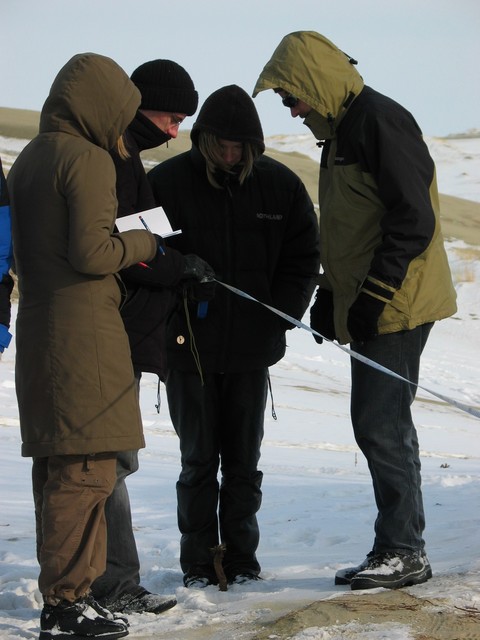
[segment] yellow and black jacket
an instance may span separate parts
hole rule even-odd
[[[419,127],[412,115],[398,103],[366,86],[354,65],[354,61],[324,37],[314,32],[298,32],[285,37],[260,75],[253,95],[266,89],[279,87],[293,94],[313,108],[304,121],[318,140],[324,141],[321,163],[319,187],[321,258],[323,272],[319,277],[319,287],[334,291],[335,333],[341,344],[351,341],[346,327],[348,311],[360,290],[387,302],[379,321],[379,334],[411,329],[419,325],[449,317],[456,311],[455,294],[440,227],[440,213],[435,168]]]

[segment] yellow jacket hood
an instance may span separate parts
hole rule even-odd
[[[253,92],[253,97],[263,90],[279,88],[297,97],[310,106],[323,117],[338,124],[346,108],[361,91],[364,85],[363,79],[354,66],[354,61],[325,37],[313,31],[302,31],[292,33],[284,37],[265,66],[258,79]]]

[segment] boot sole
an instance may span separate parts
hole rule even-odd
[[[351,580],[350,585],[352,590],[357,590],[379,588],[394,589],[421,584],[429,580],[432,576],[431,568],[428,568],[420,573],[412,574],[408,576],[404,576],[394,581],[390,581],[382,580],[377,577],[360,576],[356,576]]]

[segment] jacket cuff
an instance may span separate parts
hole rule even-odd
[[[5,325],[1,324],[0,325],[0,352],[3,352],[5,348],[9,346],[12,336]]]
[[[393,298],[397,288],[391,286],[380,280],[369,275],[364,281],[360,290],[360,291],[368,294],[386,303],[390,302]]]

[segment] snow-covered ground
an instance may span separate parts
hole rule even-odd
[[[335,587],[332,580],[337,569],[362,560],[371,547],[375,510],[368,468],[354,441],[349,418],[349,356],[333,344],[317,345],[307,331],[298,328],[289,332],[286,358],[270,369],[277,421],[272,420],[270,401],[266,413],[266,429],[260,466],[264,473],[263,504],[259,514],[261,538],[258,554],[264,580],[251,585],[235,586],[222,593],[215,586],[202,590],[183,589],[178,561],[179,534],[177,530],[175,484],[180,469],[177,439],[170,421],[163,387],[160,416],[155,409],[157,383],[154,376],[145,375],[142,381],[141,402],[147,445],[141,454],[141,469],[128,481],[141,563],[142,584],[153,592],[177,595],[178,606],[161,615],[130,615],[130,636],[134,638],[234,640],[257,637],[252,629],[284,611],[351,593],[347,587]],[[446,607],[480,616],[480,420],[420,389],[413,409],[420,438],[424,495],[427,524],[425,536],[434,576],[428,583],[402,590],[427,601],[442,599]],[[37,587],[38,568],[35,553],[35,528],[30,483],[31,460],[20,457],[19,421],[14,388],[15,349],[13,343],[0,360],[0,639],[21,640],[38,637],[41,600]],[[446,245],[457,288],[459,310],[455,317],[436,324],[425,351],[421,371],[421,386],[478,408],[480,404],[478,382],[480,375],[480,265],[477,249],[456,241]],[[479,168],[480,139],[435,139],[429,140],[444,193],[480,201]],[[411,624],[379,623],[374,616],[368,624],[333,622],[326,626],[310,626],[290,637],[296,640],[381,640],[414,640]],[[287,139],[293,150],[300,151],[305,147],[301,139]],[[5,139],[0,139],[0,155],[4,155]],[[359,595],[375,596],[374,592],[355,592]]]

